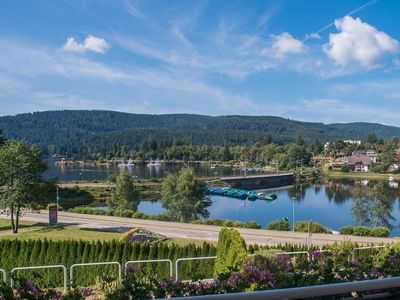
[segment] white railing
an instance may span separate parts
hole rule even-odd
[[[71,265],[70,270],[70,284],[71,288],[74,284],[73,279],[73,272],[74,268],[78,267],[87,266],[91,266],[110,265],[116,265],[118,268],[118,279],[121,280],[122,280],[122,268],[120,263],[118,262],[98,262],[94,263],[80,263]]]
[[[44,265],[46,266],[42,266],[24,267],[18,267],[11,270],[11,278],[10,282],[11,288],[14,284],[14,281],[12,276],[15,271],[22,270],[44,269],[59,268],[61,268],[63,271],[63,284],[64,292],[67,292],[68,288],[67,268],[63,265]]]
[[[128,266],[128,265],[133,264],[149,263],[153,263],[166,262],[169,264],[170,270],[170,278],[174,277],[173,276],[173,262],[169,259],[156,259],[152,260],[135,260],[127,261],[125,264],[125,273]]]
[[[175,279],[178,280],[179,280],[179,262],[184,261],[202,260],[212,259],[216,259],[218,257],[214,256],[209,256],[211,257],[201,257],[183,258],[177,259],[175,263]]]
[[[83,263],[73,264],[70,268],[70,275],[69,279],[71,287],[73,287],[74,277],[74,269],[77,267],[96,266],[105,265],[116,265],[118,268],[118,279],[121,280],[122,278],[122,268],[121,263],[117,262],[97,262],[95,263]],[[68,275],[67,268],[63,265],[47,265],[43,266],[23,267],[18,267],[11,270],[11,287],[14,283],[12,276],[16,271],[21,270],[43,269],[58,268],[62,268],[64,273],[64,291],[67,291],[68,285]],[[160,263],[164,262],[169,264],[169,272],[171,279],[173,276],[173,261],[169,259],[156,259],[152,260],[133,260],[125,262],[125,268],[131,264],[154,263]],[[175,261],[175,279],[179,281],[180,272],[179,267],[181,262],[188,261],[215,259],[218,257],[214,256],[209,256],[207,257],[198,257],[180,258]],[[331,250],[320,249],[320,250],[303,251],[283,252],[276,253],[276,255],[291,255],[306,254],[309,261],[313,258],[311,252],[330,252]],[[381,249],[386,248],[386,246],[379,246],[370,246],[353,248],[352,253],[353,261],[355,256],[356,251],[360,251],[370,249]],[[0,269],[1,274],[2,272],[3,281],[6,282],[7,278],[7,274],[4,269]],[[251,254],[248,256],[254,256],[258,254]],[[349,260],[351,258],[349,254]],[[209,280],[208,278],[203,280]],[[247,294],[252,296],[253,294]],[[397,279],[400,280],[400,277]]]
[[[3,282],[7,282],[7,274],[5,270],[4,269],[0,269],[1,274],[2,272]]]
[[[254,300],[278,300],[301,299],[306,298],[326,296],[341,295],[353,292],[375,291],[380,290],[400,287],[400,277],[394,277],[392,278],[379,279],[342,283],[321,285],[295,288],[282,289],[259,291],[247,293],[243,292],[239,293],[223,294],[202,296],[182,297],[178,297],[173,299],[192,300],[210,300],[214,299],[247,300],[247,299]]]
[[[353,255],[352,253],[352,258],[354,261],[355,257],[355,252],[358,251],[366,250],[371,249],[383,249],[387,247],[382,245],[380,246],[372,246],[358,247],[353,249],[352,251]]]

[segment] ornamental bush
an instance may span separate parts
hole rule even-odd
[[[345,226],[341,227],[339,231],[341,233],[339,234],[348,235],[353,235],[354,229],[354,227],[352,226]]]
[[[268,224],[267,223],[266,229],[269,230],[287,231],[290,231],[290,225],[288,220],[286,219],[281,219],[272,221]]]
[[[312,222],[311,226],[310,227],[312,233],[332,233],[331,231],[326,228],[322,225],[316,222]],[[295,231],[298,232],[308,232],[308,222],[304,221],[300,221],[295,223]]]
[[[355,226],[353,229],[353,235],[360,236],[370,236],[371,232],[371,229],[367,227],[363,226]]]
[[[239,263],[247,257],[247,251],[245,242],[237,230],[233,229],[224,228],[220,230],[217,247],[217,256],[214,268],[214,276],[218,277],[224,274],[226,274],[239,269]]]
[[[389,237],[390,234],[390,230],[386,227],[374,227],[376,228],[372,228],[371,231],[370,235],[374,237]]]
[[[363,226],[352,226],[348,225],[350,226],[345,226],[340,229],[340,234],[349,235],[365,236],[378,237],[389,237],[390,235],[390,230],[386,227],[378,227],[370,228]]]

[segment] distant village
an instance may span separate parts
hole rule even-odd
[[[377,150],[379,147],[374,146],[375,149],[359,149],[362,144],[361,140],[350,140],[330,142],[325,143],[324,147],[325,153],[330,153],[332,158],[329,166],[333,169],[339,169],[344,172],[367,172],[371,171],[386,172],[395,172],[400,171],[400,148],[393,149],[393,147],[380,147],[382,151]],[[334,149],[343,148],[344,144],[347,151],[331,151]],[[353,148],[350,154],[348,150]],[[398,144],[397,139],[394,144]],[[338,147],[338,143],[343,145]],[[367,145],[372,146],[368,142]]]

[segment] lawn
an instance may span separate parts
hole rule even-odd
[[[101,240],[106,241],[119,238],[120,233],[114,232],[102,231],[70,225],[66,226],[59,225],[57,226],[50,226],[46,224],[31,222],[22,222],[20,229],[18,234],[13,234],[9,224],[9,220],[4,219],[0,219],[0,239],[8,238],[9,239],[19,239],[23,240],[28,239],[44,239],[44,238],[56,240],[66,240],[70,239],[77,240],[87,240],[91,241],[96,240]]]
[[[33,239],[38,239],[67,240],[71,239],[76,240],[97,241],[95,240],[107,241],[120,238],[121,233],[117,232],[103,231],[98,229],[84,228],[72,225],[68,225],[64,226],[60,225],[56,226],[51,226],[47,224],[23,221],[20,225],[19,234],[13,234],[11,230],[10,222],[8,219],[0,218],[0,239],[18,239],[22,240]],[[200,247],[204,241],[179,238],[174,239],[168,239],[166,243],[174,243],[180,245],[184,245],[190,243],[194,243]]]

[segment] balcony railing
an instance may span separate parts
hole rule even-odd
[[[400,288],[400,277],[394,277],[392,278],[378,279],[361,281],[313,286],[294,288],[259,291],[247,293],[239,293],[223,294],[202,296],[180,297],[173,299],[192,300],[204,300],[208,299],[213,300],[223,299],[238,300],[243,300],[247,299],[254,300],[279,300],[300,299],[314,297],[327,296],[342,295],[354,292],[376,291],[393,288]]]

